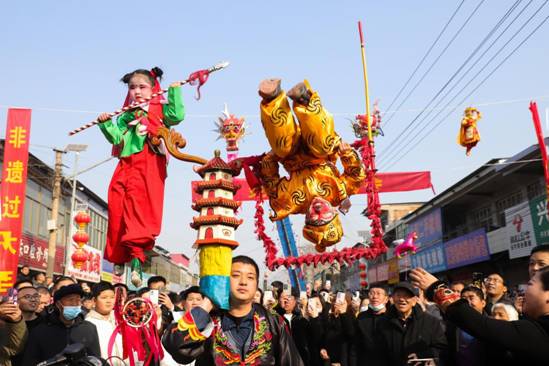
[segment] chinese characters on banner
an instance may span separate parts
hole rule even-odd
[[[6,292],[16,280],[19,257],[19,249],[21,240],[23,211],[26,189],[27,166],[30,132],[31,110],[10,108],[8,111],[6,132],[4,146],[4,157],[2,170],[2,183],[0,191],[1,210],[0,233],[0,294]]]
[[[32,269],[45,272],[47,268],[48,250],[48,242],[40,238],[24,232],[21,237],[19,253],[19,264],[23,265],[27,265]],[[59,274],[63,274],[64,251],[65,251],[64,246],[58,245],[56,249],[54,268],[54,273]]]
[[[548,212],[546,195],[543,195],[530,201],[529,200],[530,211],[532,220],[531,229],[533,225],[533,229],[535,236],[535,242],[532,246],[549,244],[549,212]],[[530,251],[526,254],[529,255]]]
[[[424,248],[419,250],[416,254],[411,256],[412,267],[416,268],[421,267],[425,269],[429,272],[434,273],[440,272],[446,270],[446,262],[444,253],[443,244],[441,243],[428,248]]]
[[[509,246],[509,258],[512,259],[527,256],[529,256],[532,248],[536,246],[536,235],[534,235],[533,223],[533,219],[538,223],[537,227],[542,227],[546,219],[543,211],[547,213],[547,207],[542,207],[542,215],[533,218],[531,214],[531,207],[534,207],[534,212],[538,202],[531,202],[534,203],[524,202],[506,210],[505,213],[507,238]],[[541,202],[545,205],[545,198]]]
[[[441,208],[437,208],[429,212],[410,222],[407,227],[407,233],[416,232],[418,236],[414,244],[419,248],[427,247],[443,241]]]
[[[388,284],[397,284],[399,281],[399,260],[397,257],[393,257],[387,261],[388,265]]]
[[[457,238],[445,243],[444,246],[446,257],[447,268],[450,269],[461,267],[466,265],[489,260],[490,257],[485,229],[481,228],[470,233]]]

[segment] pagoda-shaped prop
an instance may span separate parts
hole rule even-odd
[[[238,243],[235,239],[235,231],[243,221],[234,215],[241,203],[234,200],[234,195],[240,187],[234,183],[233,178],[237,173],[220,156],[220,151],[216,149],[214,158],[195,170],[203,179],[195,185],[194,190],[200,197],[194,201],[192,208],[200,214],[194,217],[190,227],[198,231],[194,247],[199,250],[200,276],[200,289],[214,304],[223,309],[229,309],[230,284],[229,280],[232,258],[232,250],[237,247]]]

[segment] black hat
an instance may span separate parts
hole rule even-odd
[[[301,298],[300,297],[300,290],[298,288],[294,287],[292,287],[291,290],[291,296],[292,296],[297,299]]]
[[[419,292],[418,288],[414,287],[411,283],[407,282],[399,282],[393,289],[393,293],[398,289],[404,289],[410,292],[414,296],[419,296]]]
[[[57,290],[54,295],[54,301],[58,301],[62,299],[64,297],[70,295],[76,294],[81,296],[81,298],[84,294],[84,292],[79,284],[72,284],[70,285],[64,286]]]

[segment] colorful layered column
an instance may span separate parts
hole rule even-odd
[[[229,309],[230,284],[229,280],[232,258],[232,250],[237,247],[238,243],[235,239],[235,231],[243,221],[237,218],[235,213],[241,203],[234,200],[234,195],[240,187],[232,181],[236,172],[220,157],[220,152],[216,149],[214,158],[199,168],[194,170],[204,179],[195,185],[195,192],[199,194],[200,198],[196,199],[192,207],[200,215],[194,217],[191,227],[198,231],[197,238],[194,245],[199,251],[200,281],[201,290],[218,308]]]

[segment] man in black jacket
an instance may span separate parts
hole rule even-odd
[[[79,343],[84,344],[87,354],[91,356],[100,357],[100,349],[97,331],[95,325],[87,321],[85,321],[81,314],[81,299],[84,294],[79,284],[72,284],[61,288],[54,294],[54,304],[53,311],[47,315],[45,319],[30,332],[27,343],[25,347],[22,365],[35,365],[40,362],[47,360],[62,352],[65,347],[70,344]]]
[[[408,360],[431,358],[436,359],[437,365],[441,365],[441,357],[447,349],[447,341],[439,320],[424,312],[417,303],[418,290],[409,283],[401,282],[395,288],[392,296],[394,305],[387,313],[387,319],[380,324],[379,333],[381,348],[384,352],[387,364],[393,366],[399,366],[407,364]]]
[[[387,291],[384,287],[375,285],[370,287],[368,294],[369,303],[368,310],[360,313],[355,321],[354,334],[352,338],[355,340],[352,350],[352,358],[357,360],[352,362],[357,365],[365,365],[369,363],[375,365],[382,363],[385,356],[380,350],[378,333],[380,324],[387,318],[387,304],[389,299]]]
[[[209,299],[205,299],[202,305],[189,311],[176,323],[170,325],[164,333],[162,343],[176,362],[186,364],[196,361],[195,366],[233,365],[280,366],[303,366],[302,360],[282,318],[268,311],[260,305],[252,302],[258,286],[259,270],[254,260],[246,256],[233,257],[230,278],[230,309],[226,311],[218,311],[217,314],[211,313],[213,306]]]
[[[303,317],[297,306],[297,302],[299,298],[300,294],[299,290],[293,287],[290,294],[283,293],[282,298],[282,306],[285,312],[284,318],[290,328],[290,332],[303,361],[304,365],[311,365],[310,356],[310,352],[308,343],[310,338],[310,330],[309,321]]]

